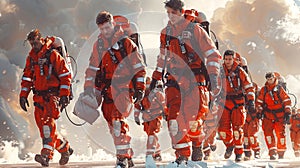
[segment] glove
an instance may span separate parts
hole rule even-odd
[[[61,107],[60,111],[62,112],[64,108],[66,108],[69,103],[69,100],[68,96],[62,96],[60,99],[59,103],[59,107],[60,105]]]
[[[141,124],[140,119],[139,117],[134,117],[135,122],[138,126],[139,125]]]
[[[26,104],[29,108],[29,103],[27,99],[28,98],[22,97],[20,97],[19,102],[20,105],[23,110],[27,112]]]
[[[134,103],[136,103],[142,101],[142,100],[144,96],[144,91],[142,90],[136,90],[134,94],[133,99],[135,99]]]
[[[219,88],[218,84],[217,75],[215,74],[211,74],[210,77],[210,87],[211,91],[215,94],[217,93]]]
[[[152,79],[152,80],[149,87],[150,91],[152,91],[155,87],[157,83],[157,80],[156,79]]]
[[[175,136],[178,132],[178,124],[176,120],[177,119],[173,119],[169,121],[169,131],[172,136]]]
[[[255,105],[253,100],[249,100],[248,103],[248,112],[251,113],[255,113]]]
[[[262,119],[263,117],[262,113],[258,112],[256,115],[257,119]]]
[[[92,98],[95,97],[95,93],[93,87],[88,87],[84,89],[84,95],[88,95]]]
[[[288,125],[290,125],[290,117],[291,117],[290,113],[285,113],[284,116],[284,123]]]

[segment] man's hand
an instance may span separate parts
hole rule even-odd
[[[27,112],[27,109],[26,104],[29,108],[29,103],[27,99],[28,98],[22,97],[20,97],[19,102],[20,105],[23,110]]]
[[[144,96],[144,91],[142,90],[136,90],[133,96],[134,101],[135,99],[134,103],[141,102]]]
[[[251,113],[255,113],[256,109],[255,111],[255,105],[253,100],[249,100],[248,103],[248,112]]]
[[[60,99],[59,103],[59,107],[60,105],[61,107],[60,111],[62,112],[64,108],[66,108],[69,103],[69,100],[68,96],[62,96]]]
[[[92,98],[95,97],[95,92],[93,88],[92,87],[88,87],[84,89],[84,95],[88,95]]]
[[[157,81],[156,79],[152,79],[152,80],[149,87],[150,91],[154,89],[156,87]]]

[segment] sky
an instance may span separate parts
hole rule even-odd
[[[17,146],[22,149],[23,154],[39,151],[41,141],[37,140],[38,134],[37,129],[34,124],[32,105],[28,113],[23,113],[18,104],[18,96],[20,89],[20,80],[25,63],[25,59],[30,48],[28,44],[23,42],[27,33],[34,28],[39,28],[44,35],[55,35],[63,38],[68,48],[69,53],[78,61],[78,82],[74,86],[76,97],[83,89],[83,74],[88,62],[92,45],[98,34],[95,18],[99,11],[106,10],[115,15],[120,14],[127,16],[130,20],[138,24],[149,65],[149,73],[154,67],[159,45],[159,32],[165,26],[167,19],[162,1],[158,0],[39,0],[0,0],[0,7],[0,111],[3,116],[0,122],[1,139],[13,139],[19,141]],[[299,0],[242,0],[185,0],[186,8],[193,8],[205,13],[211,24],[211,28],[216,34],[220,43],[220,51],[221,55],[227,49],[235,50],[247,59],[252,78],[261,87],[264,83],[264,74],[269,71],[278,71],[286,78],[289,90],[297,96],[300,97],[300,71],[299,67],[300,57],[300,35]],[[104,136],[93,138],[95,134],[108,135],[107,128],[102,118],[93,126],[88,125],[79,129],[68,122],[64,113],[58,123],[62,135],[68,137],[77,149],[78,153],[84,153],[89,145],[94,151],[99,148],[106,148],[106,152],[114,152],[111,146],[110,136]],[[146,139],[142,131],[136,131],[136,136],[142,137],[134,140],[138,146]],[[7,157],[7,153],[2,151],[3,160],[13,162]],[[169,142],[165,141],[163,146],[165,150],[169,151]],[[10,143],[3,141],[8,151]],[[137,150],[138,155],[143,153],[143,148]],[[167,130],[164,130],[160,137],[167,135]],[[133,130],[138,130],[131,119]],[[71,113],[73,103],[67,109]],[[70,116],[75,120],[81,122],[76,117]]]

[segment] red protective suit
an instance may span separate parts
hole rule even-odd
[[[97,74],[96,89],[100,91],[104,99],[102,105],[102,109],[103,115],[108,124],[116,149],[116,153],[117,157],[131,158],[133,152],[130,146],[130,140],[131,138],[128,134],[129,128],[124,119],[128,116],[133,109],[133,97],[134,90],[145,90],[145,75],[146,73],[142,58],[137,51],[137,46],[128,38],[124,38],[124,33],[120,27],[115,27],[116,30],[111,41],[107,39],[101,34],[99,35],[98,39],[94,44],[89,66],[86,72],[86,78],[85,87],[92,87],[96,84],[94,82],[95,76],[93,75]],[[100,39],[103,44],[98,44]]]
[[[182,20],[174,26],[169,22],[166,28],[162,30],[160,38],[160,53],[158,57],[156,69],[153,73],[152,78],[158,80],[162,80],[162,73],[166,70],[168,74],[165,93],[166,93],[166,100],[168,111],[168,117],[167,119],[173,147],[176,151],[175,153],[177,157],[181,156],[188,157],[190,156],[190,147],[188,143],[191,139],[193,142],[193,146],[198,147],[201,145],[203,138],[202,118],[208,111],[209,95],[204,74],[207,69],[209,74],[219,74],[219,62],[221,57],[214,44],[204,29],[197,25],[189,27],[190,21],[188,20]],[[202,65],[202,61],[198,55],[202,55],[206,60],[206,66]],[[166,36],[167,32],[170,36]]]
[[[150,92],[150,91],[151,90],[147,89],[146,90],[145,96],[140,104],[135,104],[136,110],[134,116],[135,117],[139,117],[140,113],[142,113],[142,118],[144,122],[143,124],[144,126],[144,130],[148,136],[147,143],[146,155],[152,155],[154,159],[156,156],[160,155],[161,149],[160,151],[160,146],[157,135],[160,131],[161,125],[162,116],[165,109],[165,97],[162,88],[156,88]]]
[[[293,113],[292,116],[291,120],[290,135],[292,143],[292,146],[296,157],[299,157],[300,155],[300,108],[299,110],[298,108],[297,113]]]
[[[278,79],[275,79],[275,82],[272,84],[265,83],[265,86],[261,88],[259,95],[257,99],[258,109],[258,113],[263,113],[264,117],[262,121],[262,128],[264,132],[265,140],[268,147],[270,156],[274,155],[279,154],[279,157],[283,157],[284,153],[286,149],[285,128],[284,117],[285,113],[291,114],[291,101],[288,95],[282,87],[278,85]],[[274,134],[274,130],[277,138],[277,142],[275,139]]]
[[[235,154],[241,155],[243,152],[243,137],[244,139],[243,127],[245,123],[246,116],[244,92],[246,94],[247,100],[254,100],[255,96],[254,89],[253,85],[247,73],[239,66],[234,62],[232,66],[231,70],[227,69],[225,65],[223,65],[225,73],[224,77],[225,77],[225,84],[223,85],[226,96],[226,99],[224,105],[224,109],[219,122],[219,126],[218,130],[220,137],[223,141],[227,148],[235,147]]]
[[[50,49],[53,42],[54,38],[46,38],[42,39],[45,43],[42,48],[38,53],[34,53],[33,49],[29,52],[29,56],[27,57],[21,84],[21,88],[20,97],[24,97],[27,98],[31,90],[33,90],[33,97],[35,108],[34,112],[35,120],[40,132],[40,135],[43,141],[43,147],[41,151],[41,155],[48,156],[51,160],[53,156],[53,150],[56,149],[59,153],[66,152],[69,148],[69,144],[67,140],[58,138],[56,130],[56,124],[55,120],[59,118],[60,114],[58,105],[60,97],[65,96],[69,96],[70,92],[71,74],[69,71],[64,58],[60,56],[56,50],[52,50],[48,62],[46,56],[46,52]],[[49,70],[50,66],[54,68]]]

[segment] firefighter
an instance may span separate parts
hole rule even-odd
[[[108,125],[113,138],[116,151],[116,155],[117,159],[116,163],[117,167],[133,167],[134,165],[132,159],[133,152],[130,143],[131,138],[128,133],[129,127],[125,120],[134,108],[133,102],[138,103],[143,99],[145,88],[145,65],[143,64],[143,60],[137,50],[136,44],[126,36],[124,36],[124,32],[120,26],[116,26],[112,16],[109,12],[103,11],[98,14],[96,18],[96,23],[101,33],[98,37],[97,41],[94,43],[89,65],[86,71],[86,79],[84,87],[84,94],[94,96],[96,93],[96,97],[101,96],[104,98],[99,100],[103,100],[102,105],[102,109],[103,115]],[[97,92],[93,91],[96,86]]]
[[[152,80],[150,86],[150,91],[154,88],[158,80],[164,80],[166,76],[166,89],[167,119],[169,131],[171,137],[173,150],[175,149],[176,160],[171,164],[185,164],[191,154],[189,142],[192,141],[192,161],[198,161],[202,159],[202,141],[204,137],[202,125],[204,115],[208,112],[209,92],[207,87],[209,75],[210,77],[212,91],[216,94],[218,93],[217,80],[220,70],[220,62],[221,57],[214,44],[204,29],[184,16],[184,4],[182,0],[167,0],[165,6],[169,20],[167,26],[161,31],[160,40],[160,53],[157,59],[157,63],[156,68],[152,75]],[[207,60],[205,65],[204,59]],[[165,75],[165,69],[167,72]]]
[[[262,128],[264,132],[265,140],[268,147],[269,151],[270,160],[277,160],[277,154],[279,159],[283,159],[286,148],[285,125],[289,122],[291,113],[291,102],[290,98],[282,86],[278,84],[278,80],[273,72],[269,72],[265,74],[266,81],[265,86],[261,88],[259,95],[257,99],[257,103],[258,107],[257,116],[259,119],[263,117],[262,122]],[[277,140],[275,140],[274,131],[276,135]]]
[[[69,103],[70,88],[71,78],[71,74],[63,57],[55,49],[51,49],[54,41],[50,38],[43,38],[39,30],[35,29],[28,33],[26,40],[29,42],[32,48],[27,56],[21,84],[20,101],[20,106],[26,112],[29,105],[27,97],[32,89],[34,95],[33,98],[35,108],[34,112],[35,120],[40,132],[40,136],[43,143],[43,147],[40,153],[35,155],[35,161],[39,162],[42,166],[49,167],[49,162],[53,157],[54,149],[61,153],[61,157],[59,161],[60,166],[68,163],[69,158],[73,151],[66,139],[58,137],[56,125],[56,120],[60,117],[60,113]]]
[[[244,136],[244,152],[245,156],[244,159],[245,161],[250,160],[250,159],[252,155],[251,149],[253,150],[254,154],[254,158],[259,159],[260,157],[260,148],[258,140],[256,135],[259,130],[259,120],[256,116],[256,110],[251,112],[249,109],[249,105],[248,104],[244,105],[246,106],[247,113],[244,128],[243,126]],[[257,97],[259,93],[260,89],[261,88],[258,88],[257,84],[253,82],[253,85],[255,89],[255,96]]]
[[[226,81],[223,88],[223,91],[225,95],[224,105],[224,109],[221,115],[221,118],[219,122],[219,126],[218,131],[221,139],[226,147],[226,151],[224,157],[226,160],[232,155],[233,149],[236,156],[234,160],[238,162],[242,160],[243,147],[243,137],[244,139],[243,127],[245,123],[246,114],[245,105],[245,94],[246,94],[249,107],[249,112],[253,113],[255,110],[254,98],[255,98],[254,88],[252,83],[247,73],[234,61],[235,57],[235,52],[231,50],[226,50],[223,57],[224,61],[223,65],[224,71],[224,80]]]
[[[134,116],[136,124],[141,125],[139,117],[141,112],[143,114],[142,115],[144,130],[148,136],[146,148],[146,164],[147,166],[154,165],[156,168],[154,160],[155,161],[160,161],[162,160],[161,156],[160,145],[159,143],[157,134],[160,132],[162,116],[163,116],[165,108],[165,96],[163,91],[163,87],[161,83],[158,83],[156,87],[151,91],[150,90],[150,86],[151,78],[147,76],[146,81],[146,88],[145,95],[143,99],[140,104],[135,104],[136,110]]]
[[[298,157],[300,156],[300,109],[296,110],[297,109],[293,109],[292,112],[291,120],[290,135],[295,156]]]

